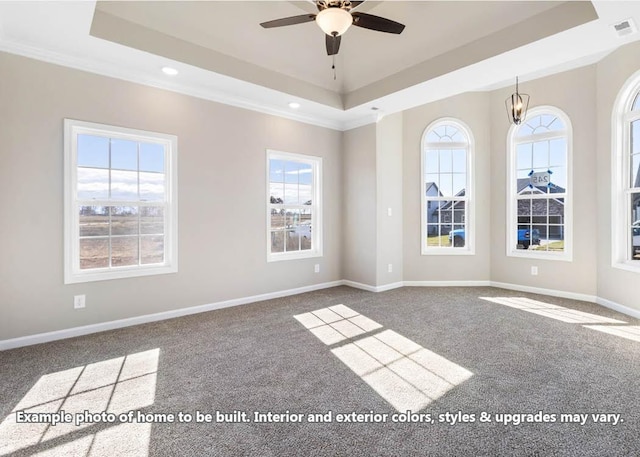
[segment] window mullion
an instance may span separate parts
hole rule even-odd
[[[109,137],[108,158],[108,197],[111,201],[112,191],[112,144],[113,140]],[[110,269],[113,267],[112,262],[112,212],[113,208],[110,204],[108,207],[109,215],[109,227],[108,260],[109,260],[108,264]]]
[[[437,143],[432,142],[426,143],[424,147],[428,150],[439,150],[460,149],[464,149],[468,148],[468,143],[460,142],[439,142]]]
[[[142,265],[142,247],[141,224],[141,208],[140,203],[142,200],[141,196],[140,183],[140,142],[136,142],[136,148],[137,174],[136,172],[137,180],[137,191],[138,199],[136,207],[137,209],[137,213],[138,231],[137,235],[138,243],[138,265]]]
[[[558,130],[547,132],[543,132],[535,134],[528,135],[520,137],[516,137],[514,142],[516,146],[521,144],[534,143],[542,141],[549,141],[555,139],[567,138],[567,131],[563,129],[564,130]]]
[[[640,111],[633,111],[629,112],[623,116],[623,122],[625,122],[630,123],[640,119]]]
[[[113,207],[110,206],[108,212],[109,210],[109,235],[108,252],[109,268],[113,268],[112,261],[112,236],[113,238],[112,229],[112,211]]]
[[[565,193],[547,193],[543,194],[523,194],[525,195],[520,194],[515,197],[520,200],[523,199],[530,199],[534,200],[539,199],[552,199],[567,198],[567,194]]]

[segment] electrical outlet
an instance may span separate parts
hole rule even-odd
[[[532,266],[531,269],[531,275],[538,275],[538,267],[536,266]]]
[[[392,264],[388,264],[388,271],[389,273],[393,272],[393,266]]]
[[[78,295],[74,296],[74,309],[80,309],[85,308],[86,304],[86,296],[84,295]]]
[[[319,273],[320,271],[320,266],[319,264],[315,264],[314,267],[314,271],[315,273]]]

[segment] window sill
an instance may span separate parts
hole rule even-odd
[[[466,256],[475,255],[475,250],[471,249],[461,248],[455,248],[445,247],[443,248],[430,248],[422,250],[421,255],[426,256],[434,255],[437,256]]]
[[[322,252],[316,251],[307,251],[303,253],[299,252],[289,253],[285,253],[267,254],[267,262],[274,262],[290,260],[294,260],[312,258],[322,257]]]
[[[559,253],[543,251],[540,252],[524,250],[518,250],[516,251],[509,251],[507,254],[508,257],[525,258],[529,259],[544,260],[561,261],[572,262],[572,256],[568,252]]]
[[[105,270],[87,270],[80,272],[66,272],[64,284],[72,284],[107,280],[132,278],[137,277],[177,273],[177,266],[171,265],[159,265],[147,267],[122,267],[117,269]]]
[[[614,268],[623,270],[635,273],[640,273],[640,261],[634,262],[630,261],[626,261],[624,262],[616,262],[612,263],[612,267]]]

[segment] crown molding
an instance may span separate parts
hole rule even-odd
[[[144,72],[121,68],[107,62],[96,61],[65,54],[15,41],[4,39],[0,36],[0,51],[83,71],[182,94],[219,103],[288,119],[308,124],[335,130],[342,131],[350,129],[352,123],[357,126],[373,122],[367,117],[350,121],[343,121],[326,117],[316,116],[280,109],[242,97],[219,90],[197,88],[187,85],[151,77]]]

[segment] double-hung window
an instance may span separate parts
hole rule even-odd
[[[566,260],[571,260],[571,223],[572,219],[571,202],[571,125],[567,116],[557,108],[549,107],[537,107],[530,110],[527,116],[527,120],[520,125],[511,127],[508,140],[508,161],[509,179],[507,192],[508,196],[507,227],[507,255],[511,256]]]
[[[65,283],[72,283],[176,272],[177,267],[177,137],[169,135],[66,119],[65,124]]]
[[[618,96],[613,113],[613,146],[612,181],[613,196],[612,203],[612,266],[635,271],[640,271],[640,73],[633,76],[623,87]]]
[[[322,256],[321,178],[322,159],[318,157],[267,150],[267,260],[272,261]]]
[[[475,237],[473,221],[474,217],[472,177],[473,173],[472,159],[473,151],[473,141],[470,129],[459,120],[444,117],[429,125],[423,134],[422,143],[421,216],[422,235],[421,248],[423,255],[436,254],[446,255],[473,254]]]

